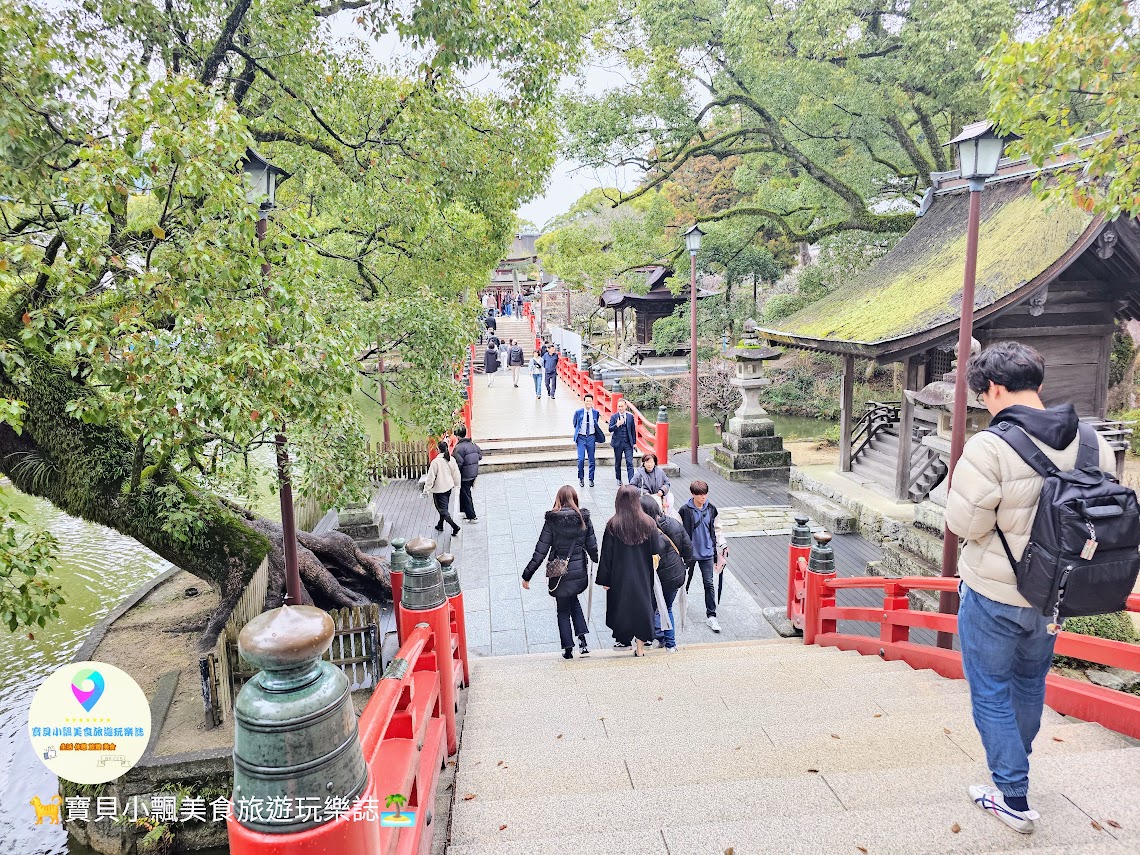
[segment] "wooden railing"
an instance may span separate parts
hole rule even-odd
[[[911,610],[908,595],[911,590],[958,591],[958,578],[926,577],[881,578],[877,577],[837,578],[835,573],[813,572],[801,553],[790,566],[788,614],[798,616],[805,643],[857,651],[865,655],[876,655],[888,661],[902,660],[914,668],[932,670],[947,678],[963,679],[961,652],[909,641],[911,628],[957,634],[957,615]],[[1118,691],[1051,673],[1046,679],[1046,702],[1057,712],[1093,722],[1134,738],[1140,738],[1140,696]],[[1140,672],[1140,645],[1062,631],[1058,635],[1054,653],[1110,667]],[[835,604],[838,592],[855,589],[882,589],[882,607],[845,607]],[[838,621],[861,621],[880,624],[878,638],[838,632]],[[1126,604],[1127,611],[1140,614],[1140,594],[1132,594]]]
[[[852,428],[850,443],[852,450],[850,458],[854,461],[881,430],[899,422],[901,402],[884,402],[868,401],[864,413]]]

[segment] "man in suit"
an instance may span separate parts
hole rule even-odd
[[[628,410],[627,402],[623,399],[619,399],[617,406],[617,412],[612,415],[609,421],[608,428],[611,435],[611,443],[615,456],[615,473],[618,486],[622,485],[621,474],[621,464],[624,455],[626,462],[627,482],[632,482],[634,472],[633,461],[633,455],[637,440],[636,420]]]
[[[574,432],[573,436],[577,447],[577,455],[579,482],[581,487],[585,487],[584,474],[584,460],[588,455],[589,463],[589,475],[590,487],[594,486],[596,464],[595,457],[598,428],[599,412],[593,407],[593,396],[587,392],[584,398],[584,406],[575,412],[573,419]]]

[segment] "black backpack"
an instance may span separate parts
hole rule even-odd
[[[1021,428],[1006,421],[986,428],[1009,444],[1017,454],[1044,479],[1028,545],[1020,562],[1016,561],[1003,532],[996,530],[1015,574],[1018,592],[1044,615],[1053,615],[1052,632],[1065,617],[1103,614],[1122,611],[1140,572],[1140,508],[1134,491],[1119,484],[1114,476],[1099,469],[1100,454],[1095,429],[1083,423],[1078,425],[1079,446],[1074,469],[1062,472]]]

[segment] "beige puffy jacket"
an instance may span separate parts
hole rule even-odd
[[[442,493],[447,492],[461,485],[460,472],[453,456],[447,459],[441,454],[433,459],[425,478],[423,492],[425,496],[431,493]]]
[[[1000,527],[1005,534],[1014,557],[1020,560],[1028,543],[1043,480],[1005,441],[993,434],[982,432],[969,439],[956,467],[948,496],[945,518],[948,528],[965,540],[958,562],[958,574],[968,587],[991,600],[1024,608],[1030,605],[1017,591],[1014,573],[994,527]],[[1031,438],[1060,469],[1069,470],[1075,465],[1079,440],[1075,438],[1063,449],[1054,449],[1030,433]],[[1103,437],[1098,436],[1101,468],[1109,472],[1115,471],[1115,455]]]

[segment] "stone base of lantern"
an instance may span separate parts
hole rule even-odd
[[[766,417],[734,417],[729,420],[728,429],[722,436],[722,444],[714,449],[712,457],[708,465],[721,476],[731,481],[763,481],[788,482],[791,463],[791,453],[783,449],[783,439],[775,433],[774,423]]]

